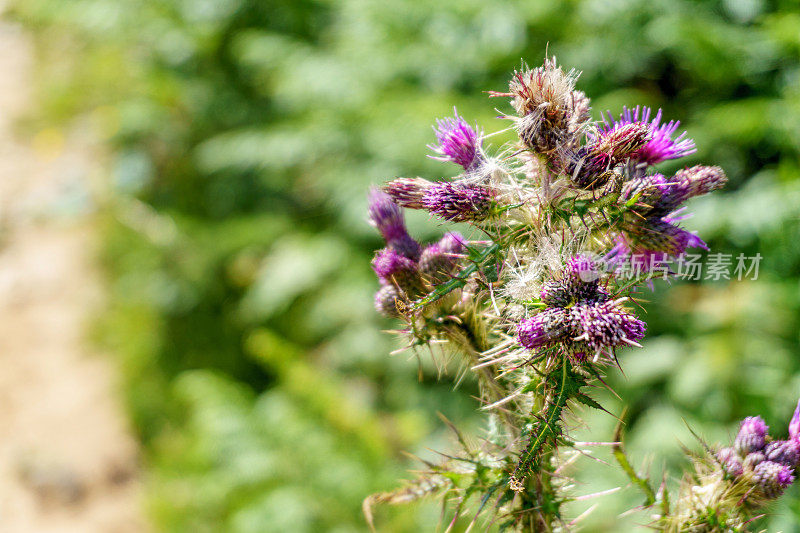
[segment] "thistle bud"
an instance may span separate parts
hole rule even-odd
[[[372,267],[379,279],[387,283],[393,283],[403,290],[408,290],[417,287],[419,279],[416,262],[404,256],[391,248],[384,248],[377,252],[372,262]]]
[[[427,276],[435,283],[440,283],[446,280],[450,276],[459,259],[459,254],[463,253],[464,245],[463,238],[457,233],[448,233],[438,242],[430,245],[424,249],[421,255],[419,263],[419,270],[423,275]]]
[[[730,447],[719,449],[716,455],[717,458],[727,473],[735,478],[743,474],[743,466],[742,459],[734,449]]]
[[[462,182],[439,182],[431,185],[425,192],[422,203],[426,210],[444,219],[455,222],[478,221],[486,219],[489,215],[497,193],[494,189],[484,186]]]
[[[693,197],[700,196],[721,188],[726,184],[728,180],[726,175],[720,167],[716,166],[708,166],[698,165],[677,171],[671,179],[671,188],[677,191],[678,200],[676,206],[686,200]]]
[[[793,467],[800,462],[800,443],[794,440],[789,440],[783,441],[779,440],[768,443],[764,450],[765,457],[771,461],[784,464]]]
[[[789,485],[793,484],[794,478],[793,469],[786,465],[770,461],[763,461],[754,468],[753,475],[753,481],[763,492],[766,497],[772,499],[779,497]]]
[[[755,467],[767,459],[764,453],[759,451],[746,454],[743,461],[743,467],[745,471],[752,472],[755,468]]]
[[[408,234],[401,208],[393,202],[391,196],[376,188],[371,188],[368,197],[368,210],[370,223],[377,229],[390,247],[406,257],[415,260],[420,256],[420,245]]]
[[[800,440],[800,402],[799,400],[797,406],[789,425],[789,435],[792,440]]]
[[[454,118],[448,118],[437,120],[434,128],[438,144],[427,146],[433,151],[439,155],[432,158],[443,161],[448,161],[458,164],[468,171],[476,168],[483,162],[484,158],[481,147],[482,143],[481,134],[476,129],[471,127],[464,119],[459,116],[454,107]]]
[[[394,285],[386,284],[381,287],[375,294],[374,301],[375,309],[381,314],[387,317],[394,318],[400,317],[401,313],[398,309],[398,302],[402,301],[403,299],[399,291]]]
[[[734,445],[735,449],[742,455],[748,454],[752,452],[763,450],[766,443],[766,436],[768,431],[768,427],[760,416],[746,418],[741,422],[740,429],[735,440]]]
[[[584,189],[596,189],[602,187],[607,184],[611,176],[610,172],[611,160],[607,154],[593,152],[589,146],[582,146],[577,151],[566,150],[561,155],[562,172],[567,175],[576,187]]]
[[[394,203],[402,207],[414,209],[424,209],[422,200],[426,190],[433,183],[422,178],[399,178],[388,183],[383,187],[383,191],[390,196]]]

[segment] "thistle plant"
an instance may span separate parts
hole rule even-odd
[[[638,107],[592,122],[588,97],[576,87],[579,73],[562,69],[553,57],[536,68],[514,72],[507,91],[490,91],[492,97],[509,99],[513,112],[504,116],[519,139],[490,151],[487,136],[458,115],[436,121],[432,157],[450,166],[453,177],[434,182],[417,177],[395,179],[369,192],[369,220],[386,241],[371,263],[380,283],[374,306],[383,315],[401,320],[405,349],[451,354],[466,372],[474,373],[480,388],[483,411],[487,414],[486,434],[478,446],[451,425],[461,446],[439,463],[427,463],[422,475],[399,490],[373,495],[364,502],[369,522],[373,503],[402,503],[437,494],[451,505],[452,524],[465,512],[507,531],[568,531],[578,522],[563,515],[563,505],[575,497],[566,468],[579,454],[568,423],[577,404],[603,410],[590,391],[619,366],[625,349],[640,347],[647,329],[637,310],[636,291],[656,278],[671,275],[668,264],[691,248],[708,248],[701,238],[681,227],[685,201],[723,187],[727,178],[720,167],[694,165],[667,176],[659,172],[657,164],[696,152],[694,142],[678,131],[678,121],[662,122],[662,112]],[[794,479],[798,422],[794,419],[789,441],[771,441],[754,418],[746,420],[735,445],[696,459],[696,474],[685,479],[678,498],[671,506],[664,483],[657,490],[628,463],[618,433],[613,443],[614,456],[636,486],[644,490],[652,528],[667,531],[745,531],[747,520]],[[402,210],[424,210],[440,223],[463,222],[467,230],[448,232],[436,242],[423,245],[408,234]]]

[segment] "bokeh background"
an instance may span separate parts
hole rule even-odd
[[[365,532],[361,501],[372,492],[392,489],[419,464],[403,452],[430,458],[453,445],[437,411],[478,436],[482,427],[470,381],[455,389],[425,357],[389,356],[397,341],[380,331],[393,327],[372,310],[373,277],[368,260],[381,242],[365,220],[366,188],[395,176],[416,174],[434,180],[452,171],[426,157],[433,119],[458,111],[488,131],[505,128],[494,107],[506,111],[507,102],[486,97],[486,90],[502,90],[522,60],[535,66],[549,49],[565,65],[583,71],[578,86],[593,98],[594,114],[633,105],[663,107],[666,118],[679,119],[700,149],[680,164],[719,164],[729,172],[728,190],[692,202],[686,227],[699,231],[714,252],[763,256],[758,280],[660,283],[644,296],[649,332],[643,350],[626,350],[621,359],[626,376],[613,375],[612,384],[623,400],[602,395],[604,405],[616,414],[629,405],[628,448],[635,463],[675,480],[684,465],[680,445],[699,449],[687,426],[712,443],[730,439],[739,418],[759,413],[781,434],[800,395],[800,10],[795,0],[532,0],[515,2],[390,0],[10,0],[3,23],[29,36],[34,46],[29,108],[17,123],[18,132],[46,152],[74,135],[87,137],[99,169],[70,190],[67,205],[91,220],[94,264],[101,276],[104,305],[91,317],[90,339],[114,364],[123,416],[138,445],[136,504],[147,527],[156,531],[227,532]],[[599,504],[583,531],[635,531],[645,515],[617,516],[643,499],[631,488],[570,507],[571,514]],[[379,531],[435,531],[441,509],[434,503],[375,510]],[[616,468],[587,458],[578,463],[576,495],[626,485]],[[800,531],[800,492],[794,487],[762,524],[770,531]],[[611,440],[615,420],[608,415],[579,410],[585,440]],[[422,215],[409,220],[415,236],[433,240],[445,229]]]

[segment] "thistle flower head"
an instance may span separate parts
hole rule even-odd
[[[437,120],[434,129],[438,143],[427,146],[438,155],[431,157],[441,161],[449,161],[457,164],[466,170],[473,170],[483,161],[482,146],[482,135],[477,129],[472,127],[460,116],[454,108],[454,118],[446,118]]]
[[[494,189],[485,186],[458,181],[460,182],[436,182],[426,189],[422,202],[425,209],[434,214],[446,220],[457,222],[484,220],[488,217],[497,193]]]
[[[744,471],[748,472],[752,472],[758,464],[766,460],[766,455],[761,451],[754,451],[744,454],[743,465]]]
[[[787,487],[793,483],[795,477],[792,468],[786,465],[767,460],[757,465],[753,471],[753,481],[763,492],[766,497],[772,499],[776,498],[782,494]]]
[[[414,209],[424,209],[422,201],[425,192],[432,184],[431,182],[422,178],[398,178],[387,183],[383,188],[383,192],[389,195],[394,203],[402,207]]]
[[[451,274],[458,262],[459,256],[463,251],[465,247],[464,240],[458,233],[451,232],[444,235],[438,242],[428,245],[422,252],[419,262],[419,271],[424,275],[429,277],[435,284],[446,280]]]
[[[402,297],[400,291],[393,284],[385,284],[375,293],[374,300],[374,305],[376,310],[381,314],[387,317],[396,318],[402,315],[398,309],[398,302],[402,301]]]
[[[412,259],[418,258],[420,253],[420,245],[409,235],[405,225],[404,217],[402,211],[398,205],[394,203],[389,195],[377,188],[371,188],[368,197],[368,211],[370,223],[380,232],[387,245],[406,257]]]
[[[719,450],[716,455],[718,460],[729,475],[736,477],[741,476],[744,470],[742,460],[741,458],[734,448],[730,447],[726,447]]]
[[[585,354],[586,351],[593,351],[596,359],[600,354],[623,344],[634,344],[644,336],[646,324],[622,308],[619,301],[594,302],[583,302],[570,307],[548,307],[532,317],[522,321],[517,328],[517,334],[520,344],[527,349],[532,349],[560,344],[569,355]]]
[[[527,349],[532,349],[551,344],[565,338],[569,331],[569,312],[561,308],[547,308],[533,316],[521,321],[517,328],[517,334],[520,344]]]
[[[627,182],[622,188],[621,199],[627,201],[638,195],[638,203],[636,212],[645,217],[660,216],[666,216],[675,211],[685,202],[691,198],[705,194],[724,186],[727,181],[727,177],[721,168],[698,165],[693,167],[682,169],[675,173],[670,179],[660,174],[647,175]]]
[[[768,427],[760,416],[745,418],[741,423],[740,428],[735,440],[734,445],[735,449],[742,455],[763,450],[765,446]]]
[[[789,435],[791,439],[800,441],[800,402],[799,400],[796,409],[790,421],[789,426]]]
[[[652,135],[649,141],[639,148],[634,157],[639,161],[651,165],[670,159],[675,159],[697,152],[694,141],[686,137],[686,132],[681,133],[678,137],[673,139],[673,136],[680,124],[679,120],[661,124],[662,112],[660,108],[651,121],[651,110],[648,106],[640,109],[639,105],[635,109],[624,108],[619,118],[615,119],[609,111],[603,119],[603,123],[600,127],[601,131],[609,132],[634,123],[648,125]]]
[[[377,252],[372,262],[372,267],[379,279],[387,283],[394,283],[402,289],[407,289],[413,286],[418,276],[416,262],[401,254],[393,248],[387,247]]]
[[[767,444],[764,450],[765,457],[771,461],[784,464],[793,467],[800,462],[800,442],[791,439],[789,440],[776,440]]]
[[[656,216],[644,220],[636,219],[630,224],[625,226],[622,231],[615,239],[615,244],[604,258],[611,264],[616,265],[629,261],[632,269],[641,272],[649,272],[661,266],[672,258],[683,256],[688,248],[699,248],[708,250],[706,243],[697,235],[682,228],[675,223],[681,219],[677,217],[666,217],[660,218]]]
[[[620,306],[618,301],[608,301],[589,305],[576,305],[571,310],[571,317],[579,324],[579,328],[582,333],[576,340],[583,340],[597,352],[624,344],[634,344],[643,338],[646,328],[646,324]]]
[[[623,124],[616,128],[601,130],[596,134],[591,136],[591,141],[589,145],[589,151],[594,154],[603,155],[610,161],[618,162],[633,157],[638,156],[639,152],[653,137],[647,124],[636,122]]]
[[[600,272],[597,264],[593,259],[586,255],[582,254],[578,254],[571,257],[567,260],[565,272],[571,278],[585,282],[588,282],[596,280],[600,277]]]
[[[728,180],[724,171],[719,166],[714,166],[696,165],[691,167],[682,169],[676,172],[670,181],[676,184],[675,188],[685,194],[684,201],[689,198],[700,196],[724,187]]]
[[[443,253],[448,254],[462,254],[466,247],[466,242],[462,235],[457,232],[448,232],[439,240],[437,244]]]
[[[548,152],[571,139],[589,119],[589,102],[583,92],[573,90],[579,73],[573,70],[566,72],[553,59],[545,59],[543,66],[514,73],[509,85],[509,93],[489,92],[493,96],[510,96],[512,104],[520,118],[516,120],[516,129],[523,143],[533,149],[543,152]]]

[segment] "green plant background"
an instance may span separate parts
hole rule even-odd
[[[666,117],[680,119],[700,151],[681,163],[719,163],[731,177],[727,191],[694,201],[686,227],[699,231],[715,252],[763,256],[758,281],[675,282],[644,294],[649,333],[643,350],[626,350],[621,359],[625,373],[610,380],[624,402],[598,391],[606,407],[617,414],[629,404],[628,447],[634,462],[675,479],[684,464],[680,446],[699,448],[687,426],[712,443],[729,439],[739,418],[760,412],[780,435],[800,393],[800,9],[794,0],[568,0],[509,2],[390,0],[15,0],[11,16],[36,33],[39,58],[38,110],[31,122],[65,127],[86,122],[101,136],[109,155],[106,187],[98,199],[110,303],[97,328],[99,340],[120,358],[128,410],[144,449],[148,512],[158,530],[256,532],[365,531],[360,501],[371,492],[391,489],[418,464],[403,451],[431,459],[454,444],[436,412],[480,436],[474,384],[467,381],[456,390],[427,356],[388,355],[397,345],[372,309],[373,278],[368,261],[380,242],[365,218],[365,189],[390,177],[413,174],[435,179],[454,171],[426,157],[433,119],[450,114],[453,107],[489,132],[507,127],[495,117],[507,102],[487,99],[486,90],[502,90],[520,60],[538,64],[548,48],[564,64],[582,70],[579,86],[593,98],[595,113],[640,104],[664,108]],[[628,531],[647,521],[647,515],[616,516],[643,499],[630,487],[616,493],[570,506],[573,516],[597,502],[583,531]],[[433,531],[440,518],[437,504],[375,510],[380,531]],[[586,457],[577,464],[575,495],[626,485],[616,468]],[[763,523],[770,531],[800,531],[800,492],[794,488]],[[611,440],[614,418],[581,410],[573,423],[584,440]],[[433,240],[445,229],[422,216],[410,218],[414,234]],[[608,461],[608,450],[599,447],[593,455]]]

